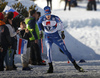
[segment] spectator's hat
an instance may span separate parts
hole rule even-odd
[[[51,14],[51,10],[49,6],[45,6],[47,7],[44,7],[44,12],[46,16],[47,16]]]
[[[4,16],[2,12],[0,12],[0,20],[3,20],[4,18]]]

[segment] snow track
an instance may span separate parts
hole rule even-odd
[[[6,71],[0,72],[0,78],[99,78],[100,76],[100,67],[99,63],[100,61],[96,60],[92,60],[94,61],[86,61],[86,63],[78,63],[80,66],[84,68],[84,70],[86,70],[89,72],[83,72],[85,73],[79,72],[76,70],[75,69],[71,63],[69,64],[68,65],[66,61],[61,62],[63,61],[56,62],[56,61],[53,62],[54,68],[54,73],[50,74],[45,74],[48,68],[48,65],[44,66],[36,66],[38,65],[34,66],[30,66],[34,68],[30,71],[22,71],[21,68],[22,70],[21,66],[22,67],[20,63],[15,64],[18,66],[17,71]]]

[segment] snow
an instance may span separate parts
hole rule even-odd
[[[85,78],[83,77],[90,78],[99,78],[100,76],[100,40],[100,5],[98,2],[97,7],[97,11],[88,11],[86,10],[87,2],[86,0],[82,3],[83,2],[78,2],[78,7],[75,7],[71,8],[71,11],[65,10],[67,11],[62,10],[64,9],[64,4],[63,0],[60,4],[60,0],[53,0],[53,7],[52,14],[59,16],[63,22],[63,24],[66,28],[65,29],[65,34],[66,38],[65,39],[65,43],[67,47],[67,48],[70,52],[77,62],[82,59],[86,60],[86,63],[77,63],[81,66],[86,70],[89,72],[80,73],[75,70],[71,63],[69,64],[67,64],[67,57],[60,52],[58,46],[57,46],[54,44],[53,43],[52,50],[53,57],[54,73],[52,74],[44,74],[48,68],[48,65],[44,66],[31,66],[33,67],[32,71],[22,71],[21,68],[22,68],[20,59],[20,55],[16,55],[15,62],[18,67],[18,71],[8,71],[0,72],[0,78],[1,78],[2,75],[3,78],[7,77],[8,78],[18,78],[16,77],[25,78],[31,77],[30,78],[36,77],[41,78],[47,77],[52,78],[67,78],[65,77],[72,78]],[[4,0],[9,2],[8,5],[10,6],[15,3],[19,2],[23,3],[23,5],[27,7],[27,8],[33,4],[37,4],[37,8],[39,8],[40,9],[37,11],[41,11],[43,16],[43,9],[46,5],[46,0],[38,0],[34,3],[33,1],[25,0],[13,1],[15,0]],[[47,60],[46,53],[46,48],[44,44],[43,46],[44,50],[44,54],[42,54],[44,59]],[[8,74],[8,77],[7,76]]]
[[[46,74],[46,70],[48,69],[48,65],[44,66],[36,66],[38,65],[34,66],[30,66],[34,68],[30,71],[23,71],[21,70],[22,66],[21,68],[21,63],[17,63],[16,65],[18,66],[17,71],[13,70],[14,71],[6,71],[0,72],[0,78],[99,78],[100,76],[100,64],[97,62],[100,62],[100,61],[96,60],[98,61],[94,60],[96,61],[91,60],[93,61],[87,61],[86,63],[78,64],[81,66],[87,71],[89,72],[86,72],[83,73],[76,71],[74,67],[73,67],[71,63],[69,64],[66,63],[66,61],[62,61],[64,62],[60,61],[59,62],[55,61],[53,62],[54,68],[54,73],[50,74]]]

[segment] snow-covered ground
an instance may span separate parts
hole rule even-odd
[[[88,70],[88,72],[82,73],[77,72],[74,68],[71,63],[69,64],[67,64],[67,57],[60,52],[58,46],[57,46],[54,44],[52,48],[52,51],[54,63],[54,73],[52,74],[44,74],[48,68],[48,64],[47,66],[31,66],[33,67],[32,71],[22,71],[21,69],[20,56],[18,55],[17,54],[15,60],[17,67],[18,65],[18,70],[16,71],[8,71],[0,72],[0,78],[2,77],[12,78],[10,77],[15,78],[19,77],[22,78],[33,78],[38,77],[42,78],[46,77],[51,78],[67,78],[65,77],[72,78],[85,78],[83,77],[90,78],[99,78],[100,76],[100,3],[97,4],[97,11],[88,11],[86,10],[87,2],[86,0],[82,3],[83,2],[78,2],[78,7],[75,7],[71,8],[71,11],[66,10],[66,11],[63,10],[64,6],[64,2],[62,1],[60,4],[60,0],[53,0],[53,7],[52,14],[59,16],[63,22],[65,27],[65,34],[66,38],[65,39],[65,43],[68,49],[72,55],[77,61],[77,62],[81,59],[83,59],[87,61],[88,62],[79,64],[86,70]],[[37,4],[39,11],[41,11],[43,16],[43,7],[47,6],[46,5],[46,0],[38,0],[34,3],[33,1],[25,0],[18,0],[24,5],[27,7],[31,6],[33,4]],[[5,0],[9,2],[8,5],[10,6],[13,4],[18,2],[19,1],[9,0]],[[44,51],[43,58],[46,59],[46,49],[44,44]],[[7,76],[8,74],[8,77]]]
[[[16,65],[18,66],[17,71],[12,70],[14,71],[6,71],[0,72],[0,78],[99,78],[100,76],[100,61],[96,60],[98,61],[94,60],[96,61],[87,61],[86,63],[78,64],[83,67],[87,72],[81,73],[83,72],[79,72],[76,70],[75,69],[70,62],[70,64],[65,63],[67,62],[65,61],[58,61],[60,62],[55,61],[53,62],[54,68],[54,73],[50,74],[46,74],[46,70],[48,69],[48,65],[44,66],[30,66],[34,68],[30,71],[23,71],[21,70],[22,66],[21,68],[21,63],[17,63]]]

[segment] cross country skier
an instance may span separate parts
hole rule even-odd
[[[62,39],[66,38],[65,37],[64,33],[63,28],[62,22],[58,16],[52,15],[51,16],[51,12],[50,7],[46,6],[45,8],[44,6],[44,11],[45,15],[43,15],[43,16],[39,18],[38,24],[40,33],[40,37],[42,38],[43,37],[42,30],[43,32],[42,28],[42,24],[43,25],[45,33],[45,38],[47,46],[47,54],[48,60],[49,68],[47,72],[48,73],[53,73],[52,57],[51,52],[51,48],[53,43],[54,43],[59,46],[64,53],[66,56],[67,54],[67,56],[74,66],[79,72],[83,72],[83,69],[79,66],[76,64],[75,60],[74,60],[69,52],[66,47],[65,44],[64,44]],[[58,23],[61,27],[61,38],[58,33],[57,27]]]

